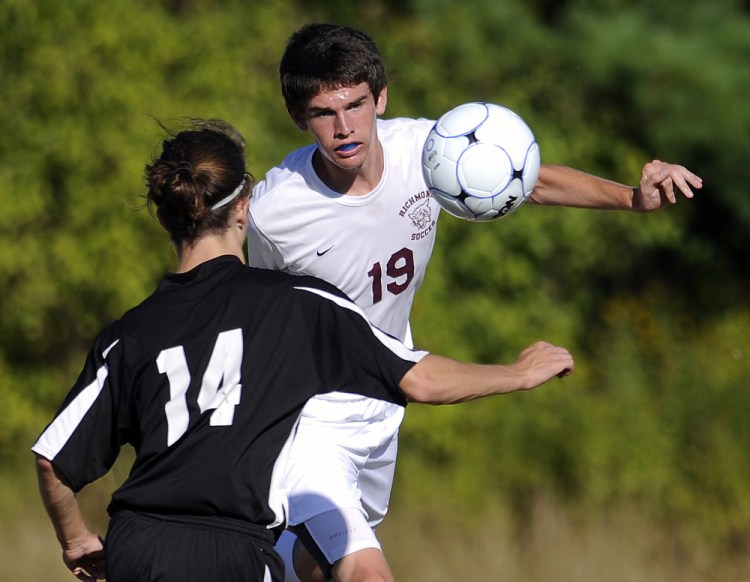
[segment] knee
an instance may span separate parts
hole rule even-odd
[[[334,564],[332,570],[332,582],[395,582],[389,566],[382,552],[374,548],[367,548],[345,556]]]

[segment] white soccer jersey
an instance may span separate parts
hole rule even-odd
[[[408,320],[415,293],[421,285],[434,244],[439,205],[430,195],[422,176],[421,163],[422,147],[433,121],[400,118],[385,121],[378,120],[378,134],[384,150],[384,174],[378,186],[366,196],[348,196],[332,191],[319,179],[312,166],[312,158],[317,146],[311,145],[292,152],[280,165],[271,170],[255,188],[250,205],[251,226],[248,236],[249,265],[282,270],[295,274],[314,275],[336,285],[364,310],[374,324],[395,337],[408,340]]]
[[[293,151],[257,185],[250,201],[250,223],[248,233],[248,252],[250,265],[316,276],[337,286],[363,309],[375,326],[410,344],[409,317],[415,293],[421,285],[434,244],[439,205],[430,195],[421,171],[421,149],[434,122],[401,118],[377,122],[378,135],[384,151],[384,173],[377,187],[366,196],[346,196],[331,190],[320,180],[312,166],[315,144]],[[296,525],[329,511],[359,510],[370,527],[376,526],[387,513],[397,453],[397,435],[405,409],[392,403],[371,400],[359,395],[334,392],[313,397],[304,407],[290,455],[290,462],[285,479],[289,492],[289,524]],[[333,547],[337,532],[327,532],[331,542],[318,544],[330,561],[364,547],[380,547],[373,533],[367,539],[365,528],[359,528],[361,538],[348,537],[344,547]]]

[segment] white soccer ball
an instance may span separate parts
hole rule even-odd
[[[541,163],[539,147],[531,130],[521,117],[511,110],[495,104],[475,102],[461,105],[447,112],[438,119],[428,136],[423,149],[422,163],[424,178],[432,194],[446,211],[459,218],[472,221],[490,221],[506,216],[520,207],[531,193],[537,181]]]

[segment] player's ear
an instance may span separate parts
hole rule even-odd
[[[289,116],[300,131],[308,131],[308,126],[303,113],[291,109],[287,109]]]
[[[385,113],[387,102],[387,85],[381,91],[378,98],[376,105],[376,115],[382,115]]]
[[[243,228],[247,223],[248,219],[249,201],[249,197],[243,197],[239,202],[236,207],[236,222],[238,227]]]

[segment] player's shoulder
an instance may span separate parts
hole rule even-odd
[[[290,275],[292,287],[297,291],[311,291],[320,296],[326,299],[335,301],[340,299],[346,302],[351,302],[350,298],[336,286],[326,281],[313,276],[301,275]]]
[[[155,290],[138,304],[126,311],[113,325],[124,333],[135,334],[138,330],[147,329],[154,321],[161,322],[172,311],[179,311],[179,306],[204,301],[214,295],[221,293],[229,293],[234,286],[243,284],[247,269],[241,259],[235,255],[225,254],[206,261],[186,272],[169,272],[162,276]]]
[[[243,310],[248,309],[248,302],[258,305],[293,303],[302,301],[309,302],[310,294],[324,299],[339,301],[349,301],[348,297],[335,286],[313,276],[295,275],[281,271],[247,266],[234,257],[222,256],[205,263],[189,273],[176,274],[172,273],[165,276],[156,291],[136,306],[130,309],[108,326],[106,337],[116,337],[129,336],[138,338],[151,335],[151,329],[164,327],[165,322],[174,319],[174,326],[182,325],[184,315],[180,305],[188,306],[199,302],[209,309],[218,309],[221,304],[227,309],[232,309],[241,304]]]
[[[380,139],[385,142],[392,141],[401,141],[406,137],[410,137],[414,140],[423,142],[436,121],[423,118],[416,118],[396,117],[398,118],[384,119],[378,119],[378,134]]]
[[[356,305],[346,294],[333,284],[314,276],[294,274],[276,270],[248,267],[248,271],[252,271],[255,286],[265,287],[273,301],[288,307],[297,306],[305,311],[314,312],[320,312],[320,310],[337,310],[342,309],[362,314],[360,309]]]
[[[297,297],[307,297],[309,292],[325,299],[330,299],[350,301],[347,295],[334,285],[315,276],[294,274],[282,271],[251,267],[247,267],[255,285],[272,289],[277,296],[285,293]]]
[[[297,181],[304,186],[305,178],[311,167],[311,157],[315,150],[315,145],[311,144],[292,151],[277,165],[268,170],[263,178],[255,185],[250,201],[251,207],[266,205],[266,199],[272,194],[278,192],[290,192]]]

